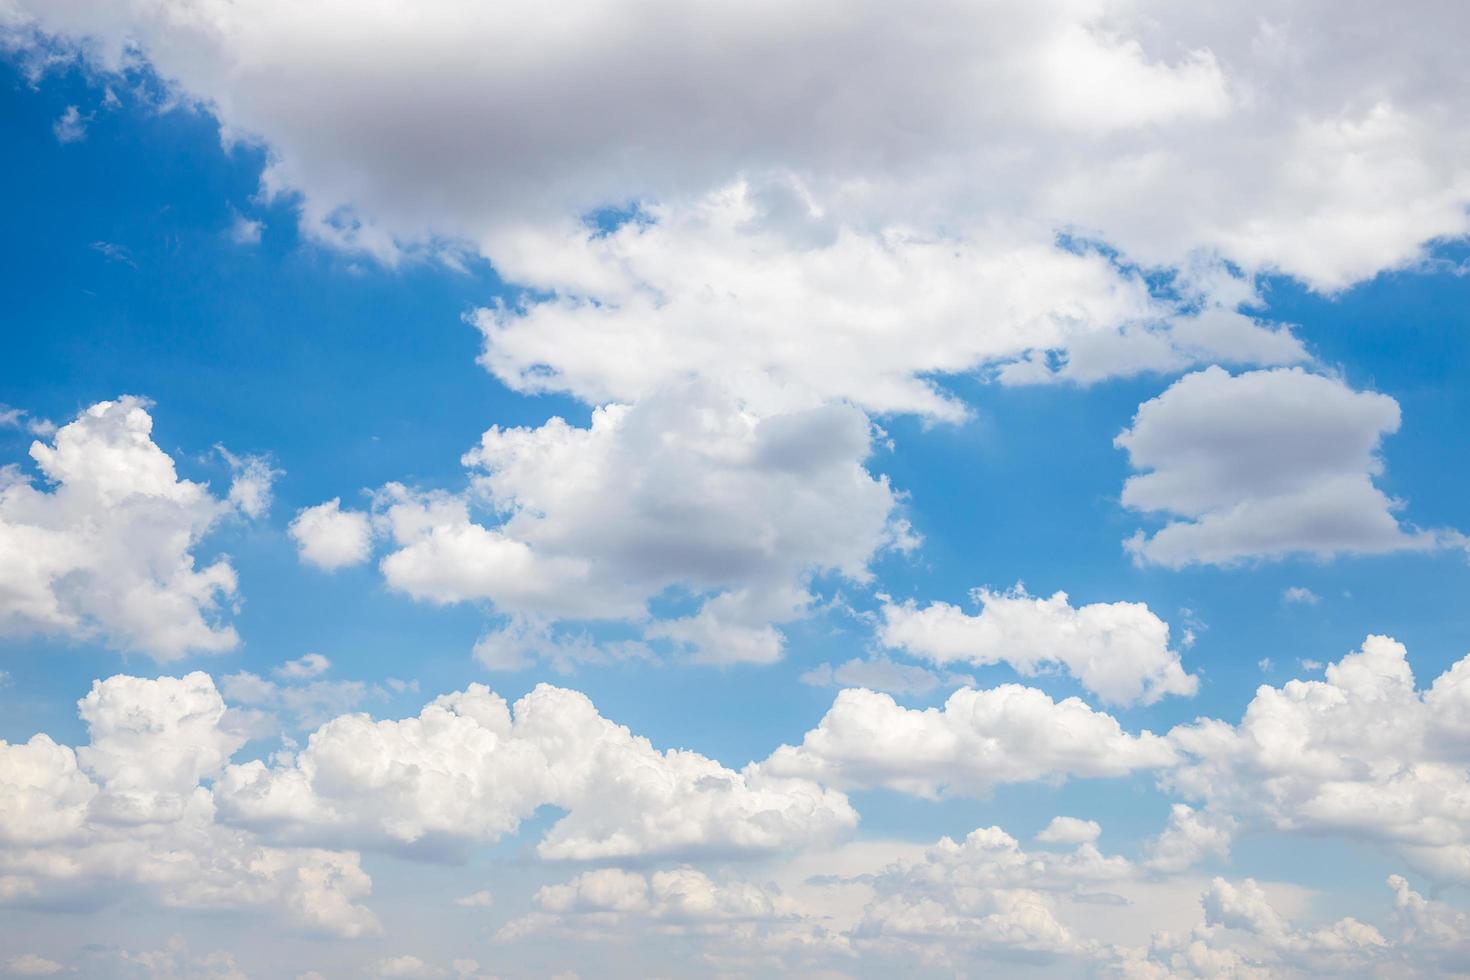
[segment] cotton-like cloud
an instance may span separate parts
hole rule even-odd
[[[884,605],[879,638],[885,645],[941,665],[960,663],[983,665],[1005,662],[1026,677],[1054,667],[1063,668],[1088,690],[1108,704],[1150,704],[1169,694],[1189,696],[1197,692],[1198,679],[1184,671],[1177,652],[1169,648],[1169,626],[1142,603],[1121,602],[1071,606],[1064,591],[1047,598],[1035,598],[1020,588],[1002,594],[980,589],[973,594],[981,609],[975,616],[945,602],[933,602],[923,608],[912,602]]]
[[[1173,804],[1167,827],[1147,845],[1147,866],[1151,870],[1165,872],[1181,872],[1198,864],[1208,858],[1227,859],[1236,827],[1236,821],[1228,814],[1203,813],[1183,804]]]
[[[1086,961],[1100,956],[1101,946],[1067,923],[1066,899],[1128,880],[1137,872],[1125,858],[1103,855],[1090,840],[1077,841],[1075,851],[1024,851],[1016,840],[998,827],[978,828],[960,842],[945,837],[926,852],[922,860],[896,863],[873,878],[874,895],[853,932],[860,949],[955,968],[978,959],[1047,958],[1068,957]]]
[[[1101,833],[1101,827],[1097,822],[1064,816],[1057,816],[1035,837],[1038,842],[1053,844],[1070,844],[1074,845],[1095,842]]]
[[[784,639],[772,625],[800,617],[810,601],[806,583],[818,570],[864,581],[871,556],[882,547],[910,544],[893,488],[863,467],[871,446],[870,424],[862,412],[847,406],[822,406],[764,416],[751,413],[729,394],[697,383],[665,391],[635,404],[599,408],[585,429],[554,419],[537,428],[490,429],[463,459],[474,477],[472,499],[390,485],[379,494],[379,519],[397,548],[380,563],[388,584],[422,600],[445,603],[488,598],[498,611],[533,619],[646,619],[649,599],[673,588],[701,598],[694,613],[649,627],[649,637],[667,640],[696,659],[720,662],[769,662],[780,657]],[[471,519],[470,500],[483,504],[501,518],[493,527]],[[506,663],[534,645],[523,643],[496,659]]]
[[[205,953],[195,953],[182,936],[174,935],[162,948],[138,951],[103,947],[92,952],[93,961],[88,964],[89,969],[104,971],[108,977],[116,976],[122,980],[226,980],[250,980],[230,952],[220,949]]]
[[[417,718],[375,722],[364,715],[343,715],[323,725],[291,763],[272,767],[257,761],[228,767],[216,782],[214,795],[226,820],[297,840],[354,840],[366,846],[441,849],[503,838],[544,805],[567,811],[538,844],[538,853],[545,858],[586,860],[691,852],[762,852],[788,849],[829,839],[854,827],[857,818],[844,796],[804,779],[778,776],[753,765],[736,772],[692,751],[656,751],[648,741],[601,717],[584,695],[542,684],[512,707],[480,684],[433,701]]]
[[[796,904],[778,893],[746,881],[718,882],[695,868],[686,866],[647,875],[612,867],[583,873],[565,883],[540,888],[533,898],[540,911],[507,923],[497,934],[497,941],[506,942],[549,930],[573,930],[575,934],[598,926],[658,923],[664,930],[708,935],[712,930],[772,922],[796,913]]]
[[[514,236],[495,251],[507,273],[555,296],[523,307],[485,308],[475,318],[486,339],[482,363],[505,383],[521,391],[566,391],[590,402],[633,400],[689,374],[716,380],[768,411],[803,395],[847,401],[875,412],[914,412],[955,420],[966,410],[935,386],[931,378],[1008,362],[999,377],[1006,382],[1031,383],[1063,377],[1084,382],[1147,370],[1175,370],[1205,360],[1252,364],[1294,363],[1308,356],[1290,332],[1261,325],[1235,312],[1187,312],[1151,296],[1143,280],[1095,252],[948,237],[903,227],[870,234],[843,228],[795,196],[794,215],[775,208],[798,193],[781,185],[760,189],[743,182],[713,194],[685,213],[654,206],[647,222],[629,222],[611,234],[593,235],[583,227]],[[1072,356],[1061,366],[1025,357],[1030,352],[1067,348]],[[819,240],[793,244],[788,223],[804,223]]]
[[[884,787],[929,798],[944,796],[984,796],[1000,784],[1126,775],[1132,771],[1170,766],[1175,760],[1174,749],[1162,738],[1146,731],[1130,736],[1112,716],[1095,711],[1074,697],[1057,703],[1038,690],[1017,685],[1003,685],[989,690],[960,689],[941,708],[909,709],[899,706],[890,696],[862,689],[841,690],[831,709],[798,746],[781,746],[763,766],[773,773],[810,778],[841,788]]]
[[[1126,480],[1121,501],[1130,509],[1167,515],[1171,522],[1151,535],[1138,532],[1127,544],[1137,560],[1176,568],[1192,564],[1229,564],[1252,558],[1279,558],[1290,554],[1332,555],[1430,549],[1460,538],[1402,527],[1394,513],[1401,507],[1374,484],[1384,467],[1378,452],[1381,439],[1399,429],[1399,405],[1387,395],[1353,390],[1341,381],[1295,369],[1250,372],[1234,376],[1216,367],[1180,379],[1159,396],[1140,406],[1131,426],[1115,440],[1139,473]]]
[[[44,633],[78,639],[98,638],[116,649],[142,652],[164,662],[190,653],[228,650],[239,642],[234,628],[220,622],[221,603],[236,594],[236,574],[226,558],[197,568],[195,551],[204,535],[229,513],[259,513],[268,495],[256,460],[245,464],[227,501],[212,496],[207,486],[177,477],[173,460],[151,440],[152,420],[142,399],[128,396],[95,404],[56,432],[53,443],[33,442],[29,453],[49,487],[35,485],[14,466],[0,469],[0,634]]]
[[[269,459],[261,456],[238,456],[221,447],[216,447],[231,469],[233,476],[227,499],[238,510],[247,517],[257,518],[268,513],[272,500],[272,488],[274,481],[283,473],[273,467]]]
[[[321,654],[310,652],[297,659],[290,661],[274,669],[273,673],[280,677],[291,680],[302,680],[314,678],[326,672],[331,666],[330,660]]]
[[[1470,881],[1470,781],[1465,768],[1470,756],[1470,659],[1460,661],[1436,679],[1427,691],[1416,691],[1404,646],[1387,637],[1369,636],[1359,650],[1328,666],[1322,681],[1293,680],[1280,687],[1260,686],[1238,725],[1208,719],[1172,730],[1167,738],[1181,753],[1181,766],[1164,774],[1165,785],[1205,805],[1207,818],[1288,832],[1335,834],[1372,842],[1394,851],[1422,872],[1447,881]]]
[[[86,138],[88,124],[91,120],[91,116],[83,116],[77,106],[71,105],[66,107],[62,115],[55,120],[52,127],[53,134],[59,143],[66,144],[80,142]]]
[[[289,533],[296,543],[301,560],[324,570],[330,571],[364,562],[371,556],[372,542],[372,527],[367,513],[341,509],[339,497],[327,502],[300,510],[289,526]]]
[[[8,903],[56,906],[95,900],[99,885],[111,885],[166,907],[242,909],[256,907],[271,909],[287,926],[346,937],[365,935],[379,928],[372,914],[357,902],[371,890],[354,852],[262,846],[251,834],[217,824],[212,796],[200,781],[216,776],[243,738],[224,727],[226,707],[206,674],[194,673],[182,678],[145,679],[120,675],[97,683],[79,707],[92,735],[89,743],[74,751],[41,733],[22,744],[0,744],[0,877]]]

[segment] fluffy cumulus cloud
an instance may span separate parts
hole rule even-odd
[[[1146,731],[1132,736],[1112,716],[1095,711],[1074,697],[1057,703],[1039,690],[1016,685],[1003,685],[986,691],[967,688],[954,692],[942,708],[910,709],[900,706],[889,695],[858,688],[840,691],[831,709],[797,746],[781,746],[764,765],[772,772],[813,778],[838,787],[883,787],[931,798],[942,796],[985,796],[997,785],[1037,781],[1058,782],[1068,777],[1111,777],[1172,765],[1176,752],[1165,739]]]
[[[343,715],[320,727],[294,759],[272,766],[255,761],[227,768],[215,783],[215,797],[225,818],[284,838],[311,841],[350,839],[368,846],[439,852],[506,836],[544,805],[567,811],[537,844],[538,854],[549,859],[598,859],[692,852],[768,852],[825,841],[854,827],[857,817],[844,796],[806,779],[773,774],[754,764],[736,772],[694,752],[659,749],[600,715],[585,695],[542,684],[512,707],[485,687],[473,684],[467,691],[438,698],[414,718],[375,722],[364,715]]]
[[[871,425],[861,411],[828,404],[761,417],[746,410],[729,394],[706,384],[691,383],[632,404],[599,408],[585,429],[554,418],[539,428],[490,429],[464,459],[474,478],[470,499],[391,486],[379,493],[378,516],[396,548],[380,563],[389,585],[430,602],[489,599],[499,611],[523,617],[517,630],[495,636],[487,646],[487,659],[511,661],[536,633],[535,621],[608,618],[643,622],[650,599],[673,588],[699,601],[690,614],[651,626],[648,634],[708,661],[768,662],[781,656],[782,636],[772,625],[801,616],[809,602],[808,581],[819,570],[865,581],[869,559],[879,548],[911,544],[892,487],[863,466],[871,450]],[[501,518],[493,527],[473,520],[470,504],[481,504]]]
[[[1143,281],[1098,252],[991,240],[956,240],[914,228],[895,227],[869,234],[842,227],[797,188],[780,182],[759,188],[743,182],[715,192],[682,212],[659,206],[611,233],[593,236],[580,227],[514,234],[493,253],[508,273],[556,296],[543,302],[482,310],[476,320],[485,337],[484,366],[516,390],[566,390],[588,401],[635,399],[689,373],[716,379],[764,407],[780,406],[800,393],[853,402],[875,412],[915,412],[953,420],[966,411],[927,378],[1002,364],[1001,380],[1023,384],[1061,376],[1083,381],[1144,370],[1173,370],[1202,359],[1271,364],[1305,360],[1306,352],[1290,333],[1213,306],[1189,312],[1151,296]],[[1069,349],[1064,364],[1028,353]]]
[[[1182,765],[1165,775],[1165,784],[1190,799],[1204,802],[1207,814],[1277,831],[1340,835],[1373,842],[1392,851],[1418,870],[1441,881],[1470,882],[1470,775],[1470,659],[1460,661],[1436,679],[1427,690],[1417,691],[1404,646],[1387,637],[1370,636],[1359,650],[1328,666],[1323,681],[1292,680],[1280,688],[1261,686],[1237,725],[1211,719],[1174,729],[1167,738],[1181,752]]]
[[[1375,553],[1428,548],[1464,541],[1458,534],[1419,531],[1401,526],[1395,513],[1401,506],[1373,483],[1384,467],[1378,452],[1381,438],[1399,429],[1399,405],[1389,396],[1352,389],[1339,380],[1289,368],[1232,375],[1217,367],[1183,377],[1159,396],[1141,405],[1132,423],[1115,441],[1141,473],[1126,480],[1121,502],[1135,510],[1166,515],[1171,521],[1149,536],[1140,531],[1127,544],[1137,560],[1174,567],[1192,564],[1228,564],[1251,558],[1276,558],[1291,554]]]
[[[1069,925],[1067,903],[1079,895],[1090,895],[1136,876],[1136,869],[1125,858],[1104,855],[1090,839],[1055,842],[1076,844],[1074,851],[1025,851],[1014,838],[997,827],[976,829],[960,842],[944,837],[919,860],[895,862],[873,878],[873,895],[852,935],[861,950],[952,969],[980,960],[1050,959],[1062,957],[1090,960],[1100,956],[1104,948]],[[1068,827],[1058,836],[1075,838],[1077,827]]]
[[[1192,929],[1182,932],[1159,931],[1147,947],[1117,948],[1105,962],[1108,975],[1147,980],[1158,978],[1237,978],[1460,975],[1464,968],[1470,919],[1444,903],[1422,897],[1402,876],[1392,875],[1386,882],[1394,897],[1384,930],[1350,916],[1318,924],[1299,924],[1280,910],[1269,889],[1251,878],[1235,881],[1214,877],[1200,896],[1201,918]]]
[[[271,472],[260,460],[237,460],[236,480],[226,500],[214,497],[206,485],[178,477],[173,460],[151,440],[152,420],[143,399],[124,397],[95,404],[56,432],[52,443],[34,442],[29,452],[44,481],[38,485],[14,465],[0,469],[0,635],[42,633],[79,639],[98,638],[110,646],[170,661],[190,653],[228,650],[239,642],[234,628],[220,621],[223,603],[235,596],[236,574],[226,558],[198,568],[195,552],[205,534],[231,513],[260,514],[268,503]]]
[[[300,510],[289,526],[289,533],[295,542],[302,560],[321,569],[330,571],[364,562],[372,555],[372,530],[368,514],[363,512],[341,509],[339,497],[326,502]]]
[[[1239,726],[1203,721],[1161,737],[1125,734],[1108,716],[1016,686],[958,692],[942,710],[910,711],[871,691],[846,691],[802,744],[737,772],[692,752],[662,751],[600,716],[584,695],[543,685],[512,706],[480,685],[436,699],[416,717],[387,722],[347,713],[321,726],[298,752],[277,752],[271,762],[230,762],[246,738],[207,675],[99,680],[79,705],[91,739],[75,751],[42,735],[0,751],[0,895],[9,905],[53,907],[126,895],[170,907],[266,910],[294,928],[352,938],[378,930],[364,902],[371,885],[347,843],[439,859],[510,834],[544,806],[562,811],[535,848],[540,858],[598,862],[560,883],[546,884],[494,927],[499,946],[554,941],[590,948],[640,941],[704,967],[810,974],[854,963],[909,963],[944,972],[979,963],[1028,962],[1046,969],[1138,977],[1327,975],[1454,969],[1470,951],[1470,918],[1393,876],[1375,925],[1350,917],[1327,923],[1293,921],[1304,905],[1286,885],[1186,876],[1201,860],[1223,860],[1238,826],[1376,839],[1437,880],[1465,878],[1464,747],[1469,744],[1463,662],[1418,693],[1396,643],[1371,637],[1363,650],[1329,667],[1326,680],[1261,689]],[[1026,847],[997,826],[928,846],[830,845],[857,821],[839,787],[883,786],[927,796],[982,793],[1001,783],[1159,769],[1167,787],[1204,805],[1174,805],[1162,830],[1135,858],[1104,852],[1097,821],[1058,815]],[[141,974],[232,976],[240,969],[227,951],[197,956],[179,943],[148,953],[105,951]],[[437,962],[402,953],[378,959],[369,976],[483,976],[474,961]],[[493,903],[484,889],[456,903],[475,911]],[[1192,928],[1186,912],[1191,887],[1203,914]]]
[[[97,682],[79,707],[92,735],[89,743],[73,751],[40,733],[24,743],[0,745],[0,896],[8,903],[54,907],[95,902],[99,896],[132,894],[169,908],[267,909],[295,928],[351,938],[377,930],[376,918],[358,902],[370,892],[370,882],[352,851],[265,847],[250,834],[218,824],[210,790],[200,783],[217,775],[244,738],[228,729],[225,705],[207,675],[195,673],[182,678],[143,679],[124,675]]]
[[[685,865],[658,871],[605,867],[538,889],[531,912],[512,918],[493,935],[501,947],[554,938],[563,951],[580,946],[608,951],[635,942],[657,950],[664,967],[678,972],[682,953],[695,953],[691,969],[760,969],[764,975],[847,975],[853,966],[947,975],[982,968],[1047,976],[1091,975],[1136,978],[1212,978],[1415,975],[1455,970],[1466,949],[1467,915],[1417,893],[1402,876],[1391,876],[1381,901],[1364,903],[1383,920],[1383,928],[1350,916],[1327,922],[1309,917],[1310,893],[1283,882],[1159,877],[1157,870],[1098,849],[1096,823],[1060,817],[1042,834],[1044,847],[1028,849],[999,827],[981,827],[958,841],[945,837],[929,847],[909,846],[884,858],[882,848],[858,858],[827,852],[820,859],[846,871],[800,880],[813,864],[783,874],[789,887],[728,872],[713,875]]]
[[[539,910],[505,924],[495,935],[499,943],[513,942],[529,935],[551,931],[586,939],[589,933],[655,926],[663,932],[745,940],[785,919],[795,919],[800,913],[798,905],[775,889],[739,879],[719,881],[694,868],[686,866],[646,874],[613,867],[586,872],[566,882],[540,888],[532,899]]]
[[[1142,603],[1096,603],[1074,608],[1062,591],[1047,598],[1031,597],[1020,587],[1005,594],[979,589],[973,595],[981,610],[974,616],[953,605],[935,601],[922,608],[913,602],[884,605],[879,638],[885,645],[941,665],[1006,663],[1023,675],[1032,676],[1047,669],[1064,669],[1105,704],[1152,704],[1167,695],[1194,695],[1199,681],[1184,671],[1178,653],[1169,647],[1169,626]]]

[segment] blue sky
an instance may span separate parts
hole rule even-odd
[[[527,29],[518,68],[447,56],[461,38],[504,44],[503,26],[437,3],[398,38],[385,7],[333,41],[327,3],[293,29],[279,9],[225,15],[215,36],[169,6],[1,11],[6,356],[0,367],[0,844],[0,967],[14,975],[207,976],[891,975],[896,963],[931,973],[1069,976],[1389,975],[1454,971],[1469,951],[1466,713],[1453,669],[1470,648],[1464,434],[1470,411],[1466,180],[1452,130],[1470,107],[1431,36],[1399,38],[1341,99],[1329,92],[1370,12],[1354,11],[1322,50],[1269,30],[1097,4],[996,17],[966,45],[931,60],[920,35],[863,6],[848,25],[712,17],[706,64],[598,27],[594,11]],[[933,100],[912,122],[819,49],[861,50],[893,31],[873,74]],[[467,707],[431,735],[429,702],[478,683],[517,706],[514,736]],[[776,50],[791,57],[768,83],[823,121],[811,129],[736,79]],[[950,87],[995,49],[1019,65],[977,84],[1029,95],[962,105]],[[869,102],[869,126],[812,79],[843,81]],[[628,13],[653,37],[678,35],[677,17],[653,7]],[[998,851],[937,845],[987,828],[1014,838]],[[191,577],[223,560],[234,578],[212,595]],[[1262,54],[1269,36],[1302,59],[1299,76]],[[328,866],[353,870],[312,892],[299,885]],[[1117,90],[1087,110],[1088,71]],[[682,78],[707,119],[667,94]],[[1129,169],[1150,153],[1158,172],[1135,186]],[[305,519],[336,498],[331,533]]]

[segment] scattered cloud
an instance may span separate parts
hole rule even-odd
[[[1403,527],[1395,515],[1403,504],[1386,496],[1373,482],[1383,471],[1379,442],[1399,428],[1399,404],[1386,395],[1354,390],[1341,381],[1294,368],[1232,374],[1215,367],[1181,378],[1161,395],[1140,406],[1131,426],[1115,439],[1137,471],[1124,485],[1122,503],[1133,510],[1166,515],[1170,522],[1150,535],[1140,530],[1126,544],[1136,561],[1176,568],[1194,564],[1232,565],[1248,559],[1277,559],[1298,553],[1318,557],[1431,549],[1461,543],[1461,536]]]
[[[164,662],[190,653],[229,650],[239,642],[234,628],[220,622],[221,604],[236,595],[236,573],[226,558],[199,569],[194,552],[208,531],[228,514],[262,508],[269,495],[248,465],[243,475],[250,489],[221,500],[211,495],[208,486],[177,477],[173,460],[151,440],[152,420],[143,399],[128,396],[95,404],[56,432],[53,443],[34,442],[29,453],[49,487],[39,487],[13,466],[0,470],[0,553],[11,557],[0,565],[0,635],[50,634],[79,640],[97,638],[114,648],[141,652]]]
[[[879,639],[887,646],[938,664],[966,663],[978,666],[1004,662],[1026,677],[1050,669],[1063,669],[1107,704],[1152,704],[1168,694],[1191,696],[1197,691],[1198,679],[1184,671],[1178,653],[1169,647],[1169,626],[1141,603],[1117,602],[1072,607],[1064,591],[1047,598],[1032,597],[1020,586],[1003,594],[980,588],[971,595],[981,610],[975,616],[942,601],[922,607],[913,602],[883,606]]]
[[[92,115],[83,116],[76,105],[71,105],[66,107],[62,115],[52,124],[52,132],[59,143],[66,144],[80,142],[86,138],[88,125],[92,119]]]
[[[340,509],[340,497],[327,502],[300,510],[289,526],[289,533],[296,543],[302,560],[327,572],[363,563],[372,556],[372,527],[367,513]]]
[[[1282,601],[1287,604],[1294,605],[1315,605],[1320,601],[1320,597],[1308,588],[1297,586],[1285,588],[1282,595]]]

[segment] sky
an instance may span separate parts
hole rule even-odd
[[[0,324],[0,975],[120,978],[945,977],[1398,977],[1470,973],[1470,274],[1470,81],[1461,67],[1470,14],[1450,2],[1169,4],[1139,0],[580,3],[0,0]]]

